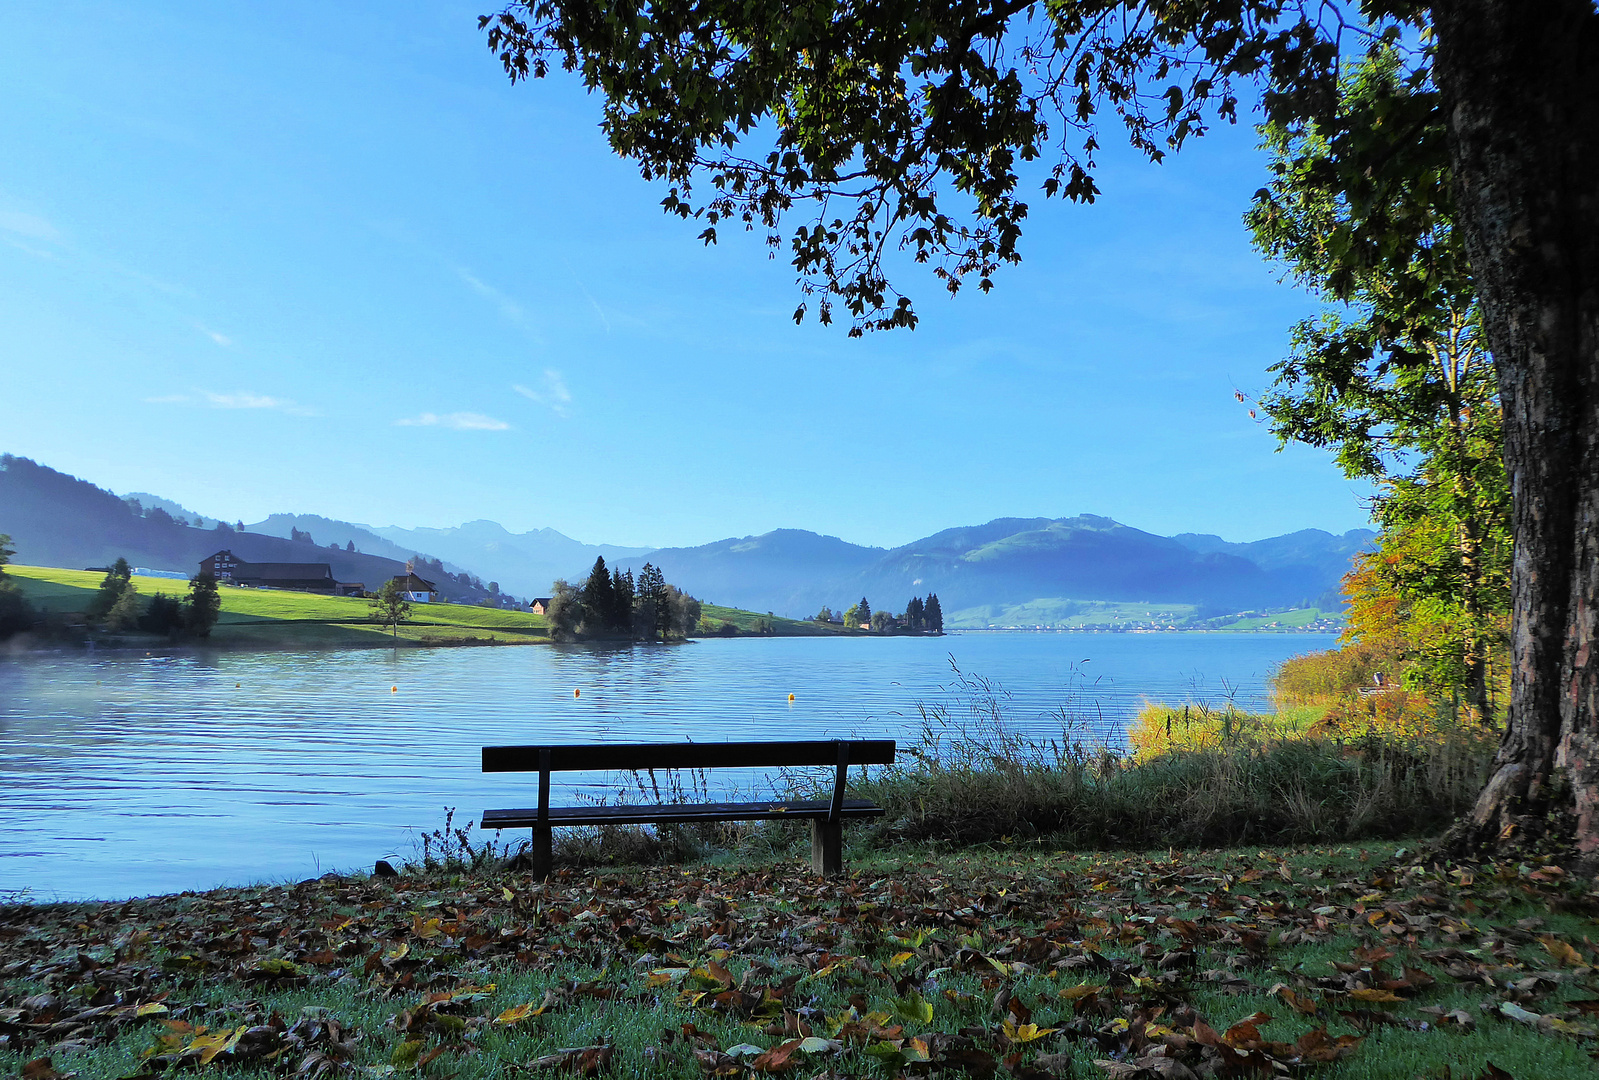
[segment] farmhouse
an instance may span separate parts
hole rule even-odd
[[[394,576],[393,580],[401,592],[404,599],[411,602],[428,603],[435,600],[438,591],[435,584],[419,577],[412,571],[405,574]]]
[[[548,597],[540,597],[532,600],[530,605],[532,613],[543,616],[547,614],[552,598]]]
[[[221,582],[244,587],[261,587],[337,595],[361,595],[364,590],[363,583],[342,583],[333,578],[330,565],[325,563],[251,563],[240,559],[225,549],[200,562],[200,573],[209,573]]]

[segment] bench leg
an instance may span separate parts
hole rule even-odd
[[[531,830],[532,839],[529,851],[533,875],[538,880],[546,879],[550,875],[552,868],[552,828],[533,826]]]
[[[814,872],[823,876],[833,876],[842,872],[842,821],[828,822],[824,820],[812,819],[812,864]]]

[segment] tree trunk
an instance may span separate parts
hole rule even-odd
[[[1448,120],[1457,199],[1499,376],[1505,424],[1505,454],[1513,491],[1512,672],[1508,729],[1490,780],[1457,838],[1480,850],[1556,828],[1588,865],[1599,864],[1599,670],[1593,658],[1599,614],[1599,19],[1592,0],[1437,0],[1433,9],[1438,48],[1435,70]]]

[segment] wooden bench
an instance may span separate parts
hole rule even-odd
[[[818,874],[833,875],[842,870],[842,826],[844,819],[882,816],[884,809],[868,801],[843,797],[848,766],[893,763],[895,748],[894,740],[826,740],[667,744],[643,743],[483,747],[482,772],[539,772],[538,806],[534,808],[486,810],[480,826],[485,829],[530,828],[532,833],[531,858],[535,875],[543,878],[550,873],[554,826],[676,824],[718,821],[804,819],[812,824],[812,864]],[[831,766],[837,771],[831,800],[767,800],[750,802],[693,804],[550,806],[550,779],[552,772],[590,770],[647,771],[681,769]]]

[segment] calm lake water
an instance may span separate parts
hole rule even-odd
[[[480,774],[480,746],[504,743],[858,737],[916,738],[924,705],[963,723],[982,699],[961,678],[988,680],[1010,724],[1044,739],[1062,737],[1116,745],[1144,699],[1264,705],[1265,678],[1283,658],[1334,644],[1332,634],[1073,634],[967,633],[940,638],[708,640],[672,647],[549,647],[178,655],[60,653],[0,658],[0,893],[26,888],[34,898],[109,898],[305,877],[414,853],[417,833],[442,826],[446,806],[473,823],[484,808],[535,803],[537,786],[526,777]],[[573,776],[588,794],[614,793],[626,777]]]

